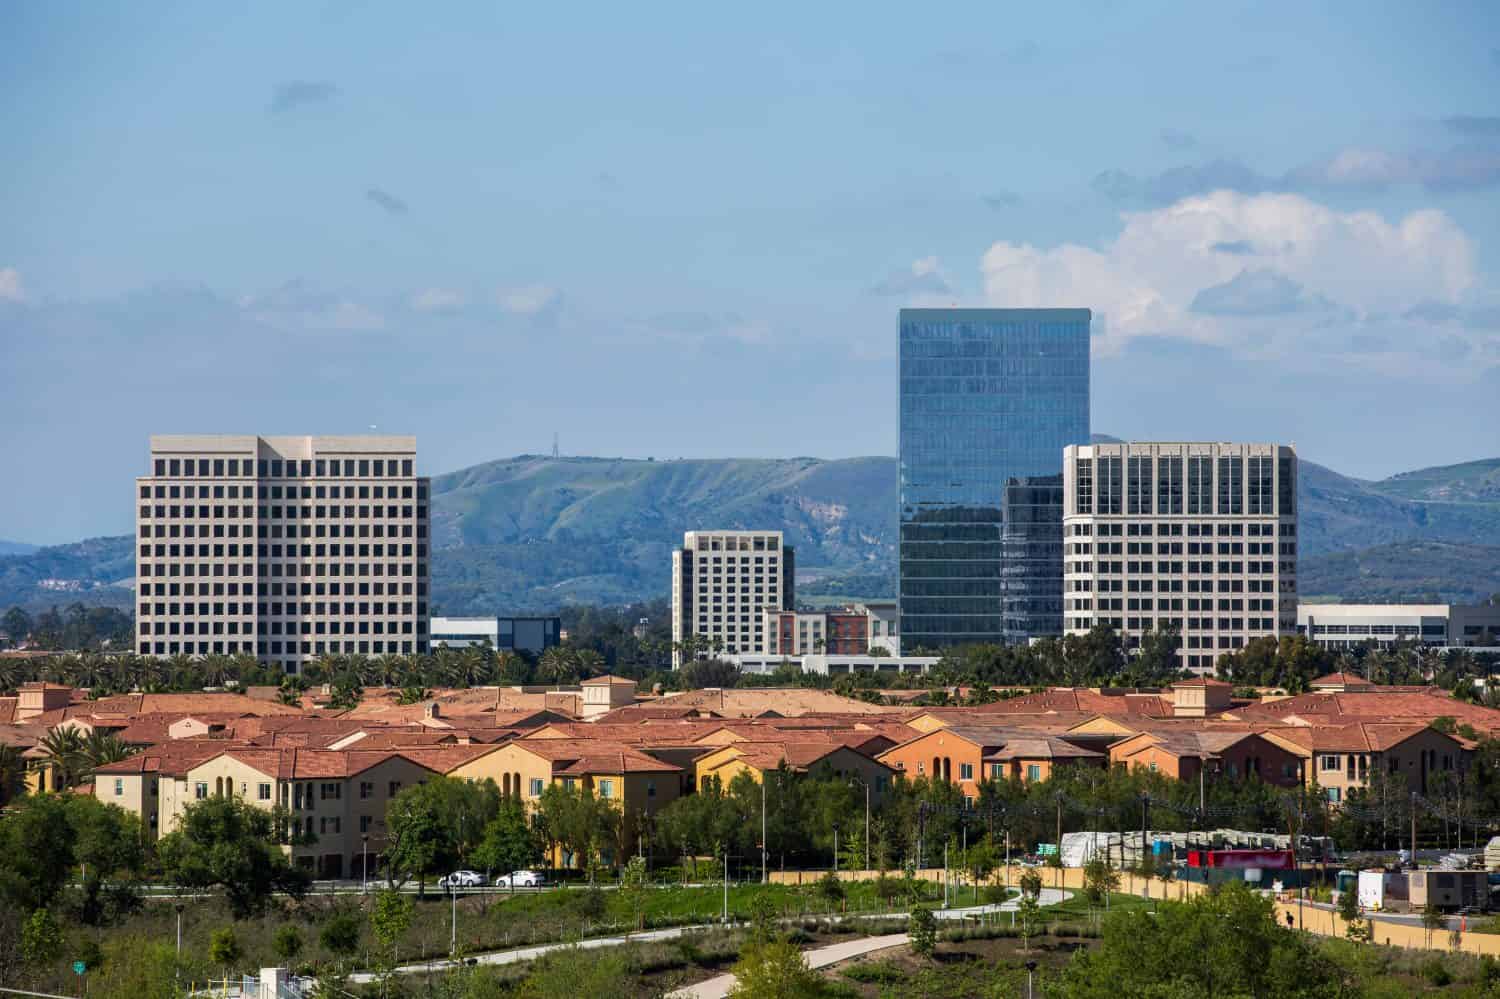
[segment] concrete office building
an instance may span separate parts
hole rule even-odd
[[[1070,446],[1064,452],[1065,613],[1067,634],[1082,634],[1099,624],[1111,626],[1132,647],[1150,630],[1176,629],[1183,665],[1200,673],[1212,670],[1220,654],[1243,647],[1250,639],[1292,633],[1296,627],[1297,521],[1296,498],[1297,457],[1293,448],[1284,445],[1239,443],[1122,443]]]
[[[1063,446],[1089,441],[1089,336],[1091,313],[1086,309],[905,309],[900,311],[900,472],[899,600],[903,644],[908,651],[979,642],[1018,642],[1062,632],[1059,484],[1046,479],[1060,475]]]
[[[536,655],[560,643],[561,623],[559,617],[433,617],[431,621],[431,643],[434,648],[442,644],[455,649],[486,643],[496,651],[521,651]]]
[[[1500,645],[1500,605],[1465,606],[1445,604],[1300,604],[1297,609],[1296,632],[1329,649],[1352,649],[1371,643],[1387,646],[1402,642],[1413,642],[1436,647],[1479,647]]]
[[[271,437],[223,436],[152,436],[150,474],[137,479],[137,653],[153,655],[250,654],[295,673],[302,663],[322,654],[415,654],[428,650],[428,479],[415,475],[415,438],[383,436]]]
[[[706,652],[763,654],[766,650],[762,612],[768,609],[787,611],[794,609],[794,549],[784,545],[781,531],[687,531],[682,548],[673,552],[672,609],[672,630],[674,646],[693,636],[707,642]],[[682,654],[674,647],[673,666],[681,666]]]

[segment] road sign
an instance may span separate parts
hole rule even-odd
[[[86,970],[86,965],[84,961],[80,960],[75,960],[72,965],[74,972],[80,976],[84,974]]]

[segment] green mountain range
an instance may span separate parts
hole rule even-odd
[[[876,597],[894,593],[898,469],[890,457],[690,460],[665,461],[524,455],[485,463],[433,479],[434,610],[444,614],[544,612],[569,603],[620,603],[660,596],[668,590],[670,553],[686,529],[781,528],[797,550],[800,593]],[[1500,458],[1405,473],[1378,481],[1357,480],[1304,460],[1300,484],[1302,592],[1351,600],[1437,596],[1466,601],[1500,590]],[[129,607],[133,568],[131,538],[98,538],[0,558],[0,605],[45,606],[79,601]]]

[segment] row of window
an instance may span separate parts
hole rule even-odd
[[[425,485],[384,486],[380,485],[295,487],[263,486],[258,487],[216,484],[212,486],[168,485],[140,485],[139,499],[254,499],[357,499],[399,499],[427,499],[427,489]]]
[[[154,473],[157,477],[249,477],[255,475],[262,478],[331,477],[409,477],[414,474],[413,459],[258,459],[254,463],[249,459],[202,458],[198,459],[156,458],[153,463]]]
[[[1227,523],[1172,523],[1160,524],[1128,522],[1098,523],[1076,523],[1068,525],[1068,535],[1075,537],[1097,536],[1102,537],[1243,537],[1296,537],[1296,523],[1280,523],[1242,522]]]

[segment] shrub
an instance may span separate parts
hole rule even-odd
[[[1422,963],[1422,975],[1433,987],[1442,988],[1452,983],[1453,976],[1442,957],[1432,956]]]
[[[841,974],[854,981],[869,984],[894,984],[906,980],[906,973],[892,961],[883,960],[872,962],[861,962],[842,969]]]
[[[924,958],[931,958],[935,949],[937,938],[936,918],[930,908],[924,906],[915,908],[912,912],[909,921],[909,934],[913,952]]]

